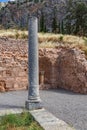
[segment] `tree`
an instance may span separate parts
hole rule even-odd
[[[87,31],[87,4],[84,2],[80,2],[76,1],[78,2],[73,2],[73,0],[69,0],[68,3],[66,16],[64,20],[65,33],[72,34],[79,34],[80,33],[81,34],[82,32],[82,35],[86,35]]]
[[[85,34],[87,30],[87,4],[83,3],[78,3],[76,7],[75,15],[76,17],[76,29],[75,33],[78,34],[79,32],[83,32]]]
[[[54,14],[52,22],[52,32],[57,33],[58,31],[58,25],[56,15],[56,11],[55,8],[53,14],[54,12]]]
[[[46,32],[46,28],[44,15],[42,11],[40,21],[40,32]]]

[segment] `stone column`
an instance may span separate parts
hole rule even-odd
[[[40,74],[40,84],[43,85],[44,85],[44,71],[41,71]]]
[[[44,87],[44,71],[40,71],[40,88],[43,89]]]
[[[25,104],[27,109],[31,110],[36,109],[38,109],[42,108],[41,102],[39,94],[39,70],[38,55],[38,42],[37,29],[38,31],[37,22],[37,18],[33,16],[32,15],[29,19],[29,47],[28,52],[29,50],[28,54],[28,58],[29,72],[29,88],[28,95],[28,99]]]

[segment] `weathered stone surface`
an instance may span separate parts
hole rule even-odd
[[[5,88],[6,86],[5,81],[1,80],[0,83],[0,92],[5,92]]]
[[[71,90],[75,92],[82,93],[87,93],[87,61],[84,54],[81,50],[70,48],[65,48],[67,47],[61,48],[61,47],[58,49],[40,49],[40,69],[44,71],[45,71],[44,79],[45,85],[44,89],[48,83],[49,85],[50,83],[50,88],[56,88],[60,87]]]
[[[8,39],[4,40],[3,38],[1,39],[0,40],[0,91],[18,90],[23,89],[27,89],[28,87],[28,71],[27,54],[28,56],[27,51],[27,43],[24,44],[25,41],[16,40],[12,39]]]
[[[42,108],[41,101],[39,94],[39,74],[38,76],[39,72],[39,57],[38,42],[38,38],[37,34],[38,30],[38,21],[37,17],[33,16],[31,16],[29,20],[29,38],[28,53],[28,60],[29,74],[28,73],[29,77],[29,85],[28,98],[25,104],[26,109],[31,110],[38,109]]]
[[[52,130],[50,129],[55,130],[76,130],[74,128],[69,126],[68,124],[61,120],[57,118],[50,113],[44,109],[40,109],[38,110],[30,111],[30,112],[36,120],[42,127],[43,128],[45,129],[43,130]]]
[[[82,51],[75,49],[66,49],[68,50],[63,50],[63,53],[61,52],[57,61],[58,67],[58,85],[59,87],[63,87],[63,88],[71,90],[75,92],[83,93],[87,93],[87,85],[86,87],[87,79],[87,74],[86,76],[87,70],[87,59],[86,61],[85,56]]]
[[[58,47],[53,49],[51,48],[43,49],[45,48],[40,48],[39,51],[39,60],[40,72],[38,73],[44,72],[43,75],[43,81],[41,81],[41,76],[39,80],[40,85],[40,89],[43,89],[56,88],[60,87],[74,91],[74,92],[83,93],[87,94],[87,61],[84,54],[81,50],[73,48],[60,46]],[[27,45],[28,41],[24,40],[16,40],[12,39],[2,40],[0,38],[0,91],[18,90],[23,89],[27,89],[28,87],[28,47]]]
[[[8,2],[8,4],[0,10],[0,24],[4,26],[5,28],[14,27],[16,26],[23,27],[23,28],[27,26],[25,25],[28,25],[28,15],[29,17],[28,13],[30,14],[31,11],[35,11],[37,7],[39,7],[38,12],[37,10],[36,14],[39,19],[40,22],[40,19],[44,19],[43,22],[45,26],[46,24],[46,28],[47,32],[52,32],[52,29],[53,19],[56,18],[56,21],[59,27],[59,25],[60,21],[64,18],[66,14],[66,10],[68,3],[69,0],[45,0],[44,4],[41,8],[41,5],[37,5],[37,3],[33,2],[33,1],[33,0],[32,1],[32,2],[29,2],[29,0],[23,0],[25,2],[22,2],[22,0],[17,0],[19,1],[19,4],[17,4],[13,2]],[[87,0],[79,0],[84,2],[87,3]],[[72,2],[78,2],[78,0],[72,0]],[[60,29],[58,28],[56,31],[57,31]],[[40,23],[39,21],[39,25],[40,27]],[[37,0],[34,0],[35,2]],[[68,13],[70,13],[69,11]]]
[[[42,85],[41,88],[41,89],[45,88],[43,89],[47,88],[45,89],[53,88],[57,87],[57,83],[58,85],[57,80],[57,76],[58,78],[57,71],[57,66],[54,66],[54,62],[55,63],[58,56],[58,51],[60,50],[56,49],[53,49],[49,48],[47,49],[39,49],[39,62],[40,66],[39,64],[40,68],[40,72],[43,71],[44,71],[44,84],[46,85]]]

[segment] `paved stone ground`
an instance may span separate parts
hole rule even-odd
[[[64,120],[64,121],[72,126],[74,126],[75,129],[76,127],[76,130],[87,130],[87,95],[78,94],[72,93],[72,92],[61,89],[56,89],[54,90],[46,90],[40,91],[41,98],[46,109],[60,119]],[[15,92],[0,93],[0,110],[4,109],[13,108],[24,108],[25,104],[25,100],[27,99],[27,91],[13,91]]]

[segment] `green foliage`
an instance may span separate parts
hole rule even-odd
[[[25,33],[24,31],[21,35],[22,40],[23,39],[27,39],[28,37]]]
[[[15,130],[16,130],[17,127],[19,129],[17,130],[21,130],[22,127],[27,128],[22,130],[43,130],[34,120],[34,119],[31,115],[31,114],[27,112],[24,112],[20,114],[12,114],[6,115],[0,118],[0,130],[12,130],[10,129]]]
[[[76,10],[75,15],[77,19],[76,20],[76,34],[79,33],[86,33],[87,29],[87,5],[84,3],[78,3],[76,7]]]
[[[63,41],[63,36],[62,34],[59,38],[59,41]]]
[[[33,120],[34,120],[32,116],[28,113],[23,113],[19,115],[14,114],[16,115],[13,114],[7,115],[1,118],[0,125],[0,126],[2,125],[6,125],[10,124],[8,125],[19,126],[23,126],[30,125]]]
[[[52,32],[54,33],[58,33],[58,24],[56,15],[57,9],[55,7],[53,10],[53,16],[54,14],[52,21]]]
[[[46,28],[44,15],[42,11],[42,14],[40,20],[40,32],[46,32]]]
[[[87,4],[84,2],[73,2],[73,0],[69,0],[68,3],[67,9],[67,13],[64,19],[64,25],[65,33],[70,34],[86,35],[87,35]]]
[[[42,130],[44,129],[40,128],[40,126],[35,122],[31,124],[29,128],[29,129],[26,130]]]
[[[52,27],[52,32],[57,33],[57,29],[58,27],[56,17],[53,18]]]
[[[64,34],[64,26],[63,21],[62,19],[59,23],[59,33]]]
[[[20,35],[17,29],[15,33],[15,38],[18,39]]]
[[[34,15],[38,15],[40,19],[39,25],[39,31],[42,32],[47,32],[47,30],[51,32],[51,30],[55,33],[68,34],[83,35],[87,36],[87,2],[85,2],[81,0],[80,1],[76,0],[66,0],[66,2],[65,3],[61,1],[60,4],[59,4],[55,2],[54,1],[54,5],[50,5],[45,3],[45,1],[41,0],[34,0],[35,4],[35,8],[34,7],[32,8],[33,5],[31,4],[30,6],[29,2],[33,2],[33,0],[17,0],[16,2],[10,1],[9,0],[9,5],[6,5],[4,8],[0,2],[0,24],[7,29],[12,28],[19,27],[19,29],[28,29],[28,21],[29,17],[28,13],[31,11],[34,11],[31,9],[39,8],[40,8],[40,10],[38,9]],[[44,15],[47,13],[43,10],[45,9],[44,7],[48,8],[47,15]],[[22,37],[26,38],[26,35],[24,34],[22,34]],[[50,19],[49,21],[50,23],[48,23],[48,16],[48,14]],[[18,32],[16,35],[16,38],[20,37],[18,36]],[[43,3],[43,4],[41,3],[42,1]],[[39,13],[40,11],[41,15]],[[51,15],[52,12],[52,17]],[[48,26],[47,23],[49,24]],[[42,6],[43,5],[45,6]]]

